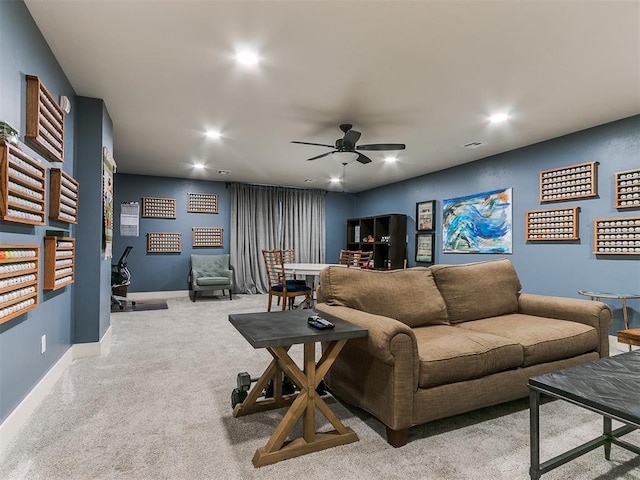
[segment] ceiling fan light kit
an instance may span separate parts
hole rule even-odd
[[[341,124],[340,128],[345,135],[341,138],[337,139],[334,145],[297,141],[292,141],[292,143],[325,147],[334,149],[333,151],[318,155],[308,159],[310,161],[331,155],[335,158],[338,158],[343,164],[355,160],[363,164],[371,163],[372,159],[356,150],[369,151],[379,151],[402,150],[406,148],[405,144],[378,144],[356,145],[362,133],[352,129],[352,124]],[[349,154],[348,156],[343,154]]]

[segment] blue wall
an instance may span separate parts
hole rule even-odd
[[[435,262],[455,264],[499,258],[499,255],[465,254],[442,254],[442,200],[492,190],[511,187],[513,191],[513,254],[507,256],[515,264],[525,292],[573,297],[579,297],[577,290],[594,290],[640,294],[640,255],[605,256],[593,254],[593,219],[640,216],[640,210],[615,210],[614,172],[640,168],[640,115],[628,118],[480,160],[472,163],[360,193],[357,197],[356,216],[365,216],[391,212],[404,213],[411,217],[408,222],[408,248],[409,265],[415,265],[415,216],[416,202],[436,199],[437,209]],[[545,204],[539,204],[539,171],[591,161],[598,161],[598,198]],[[579,242],[525,242],[525,211],[579,205]],[[640,301],[631,301],[631,326],[640,327]],[[612,301],[616,319],[612,333],[621,327],[620,302]]]
[[[40,279],[38,288],[40,305],[33,310],[0,325],[0,422],[2,422],[45,374],[65,353],[73,342],[73,316],[72,299],[74,284],[54,292],[42,292],[44,237],[46,230],[64,229],[75,235],[75,228],[70,228],[67,224],[46,219],[47,225],[40,227],[0,222],[0,244],[39,244],[41,249]],[[24,138],[26,115],[26,74],[39,76],[54,97],[67,96],[75,104],[75,94],[64,73],[59,66],[23,3],[15,1],[0,1],[0,119],[7,122],[19,130],[21,142]],[[65,162],[52,164],[22,143],[22,148],[33,158],[40,159],[47,168],[61,168],[74,177],[74,131],[75,113],[73,109],[65,118]],[[40,339],[43,334],[47,336],[47,349],[44,355],[40,355]]]
[[[189,256],[193,253],[203,254],[230,253],[230,190],[221,182],[123,174],[115,174],[114,264],[127,246],[134,246],[127,261],[132,277],[129,292],[186,290],[189,267]],[[120,237],[120,203],[139,202],[142,210],[142,197],[176,198],[176,219],[140,218],[140,237]],[[340,249],[344,248],[346,219],[353,216],[355,200],[352,195],[337,193],[328,193],[326,199],[326,211],[327,225],[326,229],[327,259],[331,261],[337,261]],[[147,232],[174,232],[181,233],[181,254],[167,254],[147,253]],[[192,230],[194,226],[210,226],[223,228],[223,247],[212,248],[192,247]],[[218,214],[187,213],[187,193],[218,193]]]
[[[226,188],[225,183],[124,174],[116,174],[114,182],[115,189],[114,218],[114,264],[119,258],[127,245],[134,246],[127,261],[131,276],[129,292],[186,290],[188,286],[189,258],[192,253],[203,254],[229,253],[230,237],[230,190]],[[140,218],[139,237],[120,237],[120,203],[125,202],[139,202],[142,215],[142,197],[176,198],[176,219]],[[162,232],[181,233],[181,253],[169,254],[147,253],[147,232]],[[218,214],[187,213],[187,193],[218,193]],[[223,227],[223,247],[210,248],[200,247],[192,247],[192,228],[193,227]]]
[[[76,103],[77,158],[80,165],[76,177],[79,183],[79,201],[76,252],[75,304],[74,343],[98,342],[110,326],[110,284],[111,260],[103,255],[103,200],[102,191],[103,159],[103,145],[113,152],[112,122],[102,100],[78,96]]]

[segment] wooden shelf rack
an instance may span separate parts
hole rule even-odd
[[[36,149],[52,162],[64,162],[64,111],[37,76],[26,75],[27,88],[26,129],[25,137],[32,142]]]
[[[636,169],[615,173],[615,208],[620,209],[640,209],[640,169]]]
[[[148,197],[142,197],[142,218],[159,218],[176,219],[176,199],[172,198]]]
[[[579,207],[572,207],[568,208],[560,208],[541,210],[526,211],[526,241],[552,241],[579,240],[578,215]]]
[[[147,253],[181,253],[181,233],[157,232],[147,232]]]
[[[52,291],[60,289],[74,283],[75,277],[75,238],[59,236],[45,236],[44,275],[44,285],[43,289],[46,291]]]
[[[0,248],[0,324],[4,323],[37,307],[39,303],[38,298],[39,245],[9,244],[2,244]]]
[[[49,218],[71,224],[77,224],[78,212],[78,201],[79,183],[71,176],[62,170],[62,169],[50,169],[50,195]]]
[[[542,171],[540,173],[540,190],[539,199],[540,203],[554,202],[572,200],[595,197],[597,196],[597,168],[598,162],[589,162],[587,163],[579,164]]]
[[[598,255],[640,255],[640,217],[619,217],[615,218],[597,219],[593,220],[594,226],[594,253]]]
[[[0,212],[1,218],[6,221],[34,225],[45,225],[45,199],[46,169],[37,161],[27,155],[15,146],[4,142],[0,147]]]

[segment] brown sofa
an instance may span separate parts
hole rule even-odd
[[[606,304],[588,300],[520,293],[521,285],[512,263],[507,259],[492,261],[457,265],[438,265],[390,271],[376,271],[329,267],[320,272],[317,311],[369,328],[368,338],[349,340],[324,380],[333,393],[346,402],[367,410],[386,425],[388,442],[396,447],[406,444],[411,426],[528,396],[527,378],[609,355],[608,330],[613,314]]]

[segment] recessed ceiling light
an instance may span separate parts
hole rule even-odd
[[[338,177],[333,177],[330,179],[331,183],[337,184],[335,183],[340,183],[341,179]]]
[[[193,167],[194,169],[201,170],[205,169],[205,168],[204,164],[194,164]]]
[[[394,163],[397,161],[397,157],[392,155],[388,156],[387,155],[384,159],[385,162],[390,163]]]
[[[231,173],[230,171],[226,170],[219,170],[218,169],[217,174],[223,175],[227,175]]]
[[[489,121],[492,123],[500,123],[504,122],[509,119],[509,114],[507,113],[497,113],[489,117]]]
[[[221,132],[217,130],[212,129],[208,129],[205,133],[208,138],[215,139],[219,139],[221,136]]]
[[[260,59],[257,53],[253,51],[244,49],[246,50],[241,50],[237,51],[235,57],[237,62],[245,66],[253,66],[259,64]]]

